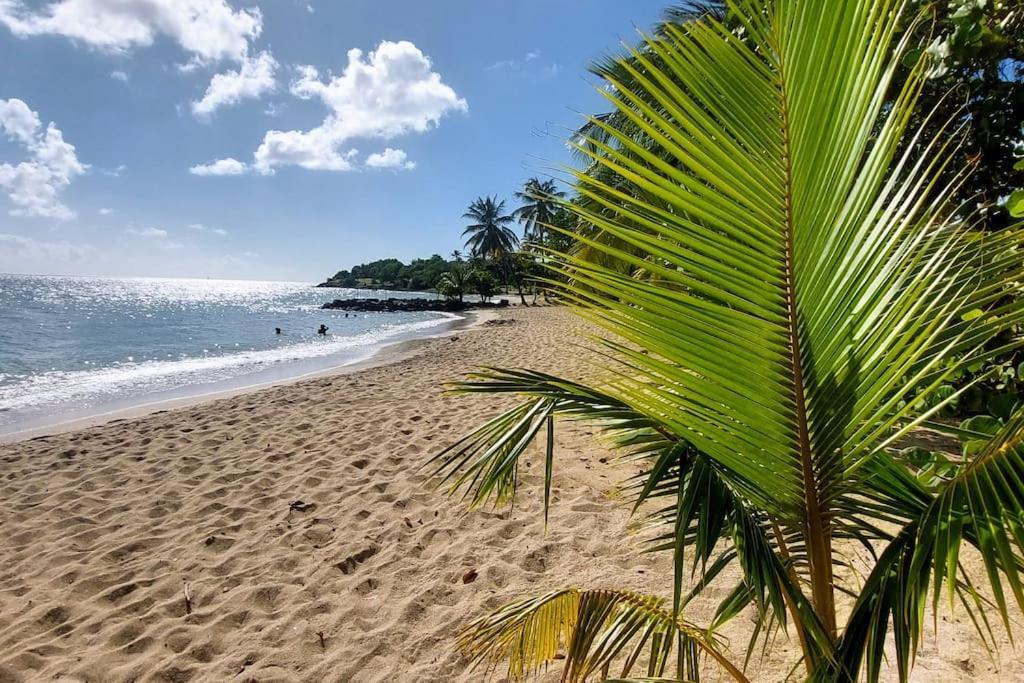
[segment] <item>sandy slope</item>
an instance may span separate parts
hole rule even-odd
[[[567,343],[571,329],[581,327],[558,308],[509,311],[513,323],[460,332],[456,338],[426,341],[414,358],[353,374],[320,378],[67,434],[0,447],[0,680],[477,681],[451,647],[458,622],[521,594],[565,585],[618,586],[666,594],[671,580],[667,557],[639,556],[640,539],[623,536],[628,516],[606,493],[624,471],[599,462],[607,456],[582,429],[560,429],[556,498],[548,535],[541,528],[539,475],[524,477],[524,495],[512,517],[485,512],[471,513],[427,488],[416,469],[433,452],[493,411],[494,401],[441,396],[440,384],[480,364],[525,366],[576,377],[587,372],[578,350]],[[1024,666],[1006,647],[997,666],[986,657],[963,614],[940,621],[940,638],[928,641],[914,677],[920,680],[1023,680]],[[753,680],[781,680],[789,669],[784,661],[760,667],[754,662]],[[700,623],[725,587],[696,604],[689,617]],[[742,651],[744,618],[740,618],[731,645]],[[791,661],[794,648],[780,640],[779,654]],[[474,569],[480,576],[466,585],[462,576]],[[191,594],[191,613],[186,612],[185,588]]]

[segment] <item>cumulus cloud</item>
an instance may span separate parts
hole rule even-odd
[[[98,212],[100,215],[104,215],[105,216],[110,215],[114,213],[114,209],[108,208],[100,208]]]
[[[59,35],[104,51],[126,52],[134,48],[152,45],[157,36],[165,36],[173,40],[199,63],[207,63],[225,59],[240,61],[247,55],[250,41],[258,36],[262,29],[262,15],[258,8],[234,9],[226,0],[57,0],[32,9],[22,0],[0,0],[0,22],[17,36]]]
[[[41,126],[41,121],[37,113],[31,110],[23,100],[13,98],[8,100],[0,100],[0,126],[9,137],[24,144],[31,144],[37,131]]]
[[[206,164],[201,164],[193,166],[189,169],[190,173],[200,176],[215,176],[238,175],[245,173],[248,169],[247,164],[232,158],[225,158]]]
[[[370,154],[365,161],[366,165],[372,168],[385,169],[411,170],[415,168],[415,162],[407,160],[407,155],[405,151],[400,149],[386,148],[383,152]]]
[[[188,55],[188,61],[178,68],[186,72],[224,61],[235,62],[239,68],[214,75],[203,98],[191,104],[197,115],[207,116],[220,107],[258,96],[272,87],[275,62],[267,51],[252,58],[251,44],[262,33],[262,13],[258,7],[236,9],[226,0],[55,0],[31,7],[25,0],[0,0],[0,25],[6,26],[14,35],[22,38],[43,35],[58,35],[105,52],[126,53],[136,48],[147,47],[163,36],[172,40]],[[113,71],[110,77],[127,82],[128,76],[124,71]]]
[[[4,191],[15,207],[10,211],[11,215],[34,216],[64,220],[74,217],[74,212],[60,201],[59,196],[75,177],[85,173],[88,167],[77,159],[74,146],[64,141],[62,132],[52,122],[44,128],[38,115],[22,100],[14,98],[0,101],[0,128],[7,137],[22,146],[28,158],[18,164],[0,163],[0,190]]]
[[[276,166],[295,165],[311,170],[346,171],[353,169],[352,159],[358,154],[358,150],[352,149],[343,152],[337,149],[338,143],[331,130],[322,126],[306,132],[298,131],[269,131],[254,155],[255,160],[251,168],[262,175],[272,175]]]
[[[290,92],[301,99],[318,100],[328,108],[328,114],[320,125],[309,130],[268,130],[247,168],[260,174],[272,174],[277,167],[294,165],[313,170],[346,171],[354,168],[355,149],[344,149],[351,140],[363,138],[390,139],[403,135],[424,132],[435,126],[449,113],[468,111],[468,106],[432,67],[429,58],[412,43],[383,41],[368,54],[358,49],[349,50],[347,66],[340,75],[323,77],[313,66],[298,67],[298,77],[290,84]],[[200,167],[211,167],[221,163],[236,160],[221,160]]]
[[[244,59],[239,69],[219,73],[214,75],[203,97],[199,100],[191,102],[191,108],[194,115],[201,117],[209,117],[219,108],[235,104],[244,99],[255,99],[275,88],[275,74],[278,64],[269,52],[262,52],[254,57]]]

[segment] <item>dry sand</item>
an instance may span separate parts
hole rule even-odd
[[[451,646],[460,622],[518,596],[567,585],[631,588],[665,595],[670,589],[670,563],[665,556],[640,555],[641,538],[626,535],[628,515],[608,492],[629,471],[605,461],[609,457],[581,427],[562,427],[557,438],[556,487],[550,528],[543,532],[539,467],[535,460],[522,482],[523,495],[512,515],[472,512],[427,487],[417,469],[430,455],[494,411],[495,401],[444,396],[440,385],[479,365],[521,366],[578,378],[588,372],[581,353],[568,342],[582,325],[558,307],[503,312],[513,323],[459,331],[456,337],[427,340],[389,365],[264,389],[199,405],[0,447],[0,681],[479,681]],[[994,662],[987,657],[963,612],[940,619],[939,636],[926,642],[913,679],[935,681],[1024,680],[1024,665],[1005,644]],[[796,648],[780,637],[777,660],[750,668],[752,681],[783,680]],[[694,604],[687,617],[705,622],[725,587]],[[742,653],[747,619],[740,617],[730,633],[732,649]],[[462,582],[469,570],[478,572],[475,582]]]

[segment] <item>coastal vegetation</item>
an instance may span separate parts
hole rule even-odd
[[[545,518],[556,473],[555,418],[591,422],[638,470],[621,488],[649,536],[651,550],[671,554],[674,571],[663,579],[671,599],[601,586],[553,586],[473,620],[458,642],[471,661],[520,681],[558,662],[565,680],[696,680],[707,665],[738,681],[759,640],[769,658],[779,631],[800,643],[799,670],[811,681],[879,680],[886,662],[906,681],[929,620],[945,599],[965,610],[988,644],[999,621],[1010,631],[1012,606],[1024,607],[1024,409],[1020,409],[1022,282],[1019,161],[1020,121],[1000,119],[1021,112],[991,99],[1019,89],[1020,60],[1006,52],[1019,49],[1020,11],[1002,3],[953,2],[943,11],[915,0],[737,0],[725,6],[674,11],[640,46],[595,67],[612,111],[591,117],[572,142],[584,161],[567,199],[546,191],[551,216],[564,211],[567,223],[541,228],[570,241],[543,247],[544,280],[574,311],[606,332],[593,356],[605,379],[592,385],[524,369],[486,369],[452,385],[459,394],[517,395],[521,402],[476,428],[433,458],[433,475],[476,506],[511,504],[518,493],[523,463],[540,440]],[[903,446],[902,439],[923,426],[961,439],[964,450],[951,458]],[[729,652],[718,634],[751,607],[754,627],[745,653]],[[715,585],[726,595],[709,623],[690,623],[685,607]],[[1013,86],[990,80],[992,64],[1015,71]],[[976,572],[961,560],[967,547],[981,558]],[[976,414],[960,426],[947,418],[966,410]],[[950,95],[966,83],[969,99]]]
[[[524,294],[531,289],[536,299],[537,289],[536,250],[567,242],[572,223],[568,212],[557,203],[566,196],[551,179],[530,178],[515,195],[522,205],[510,213],[506,212],[505,201],[495,196],[476,198],[462,216],[472,222],[463,229],[466,251],[455,250],[449,261],[436,254],[427,259],[415,259],[408,265],[392,257],[354,266],[351,270],[341,270],[318,286],[325,287],[422,291],[435,291],[443,297],[463,301],[466,294],[477,294],[485,302],[501,289],[506,292],[514,285],[522,305],[529,305]],[[521,240],[512,227],[517,221],[522,225],[523,235]]]
[[[322,287],[332,287],[424,291],[435,288],[442,274],[449,270],[453,261],[449,261],[436,254],[426,259],[414,259],[408,265],[392,257],[354,266],[349,270],[341,270],[321,284]]]

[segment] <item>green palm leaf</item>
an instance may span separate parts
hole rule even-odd
[[[903,398],[916,388],[923,395],[959,366],[978,359],[980,342],[1021,319],[1020,303],[995,303],[1020,274],[1013,233],[975,239],[947,201],[953,188],[937,186],[936,177],[949,161],[955,135],[910,145],[915,155],[895,156],[923,77],[913,73],[893,108],[882,110],[903,45],[895,37],[901,2],[846,2],[829,11],[815,2],[781,2],[736,4],[749,38],[742,42],[714,19],[670,28],[633,55],[626,68],[648,94],[644,99],[621,87],[609,99],[660,148],[651,151],[597,120],[616,147],[593,141],[593,160],[629,182],[637,190],[629,195],[584,173],[576,176],[581,189],[606,210],[603,214],[581,211],[582,218],[656,260],[643,263],[658,279],[644,282],[569,254],[560,259],[573,281],[566,293],[597,323],[650,353],[615,349],[633,381],[618,384],[613,395],[644,414],[661,416],[667,428],[715,460],[746,497],[804,535],[817,608],[835,632],[831,549],[832,503],[857,486],[857,470],[895,436],[892,430],[914,410]],[[596,242],[589,246],[623,260],[630,254]],[[964,312],[986,306],[991,314],[965,321]],[[683,164],[667,164],[659,151],[669,151]]]
[[[934,139],[907,128],[929,65],[921,58],[903,83],[894,80],[909,41],[909,0],[735,0],[721,13],[665,25],[639,48],[601,70],[612,114],[592,118],[574,144],[589,166],[575,174],[577,198],[564,204],[586,229],[572,235],[581,248],[545,252],[550,285],[580,314],[606,330],[597,359],[605,376],[600,390],[522,371],[491,371],[460,390],[519,393],[530,399],[469,435],[440,457],[439,473],[479,501],[512,499],[519,456],[556,414],[592,420],[646,470],[626,487],[648,511],[660,548],[675,554],[673,619],[681,614],[684,549],[698,565],[696,591],[735,561],[744,577],[721,606],[714,625],[721,625],[748,599],[760,606],[759,628],[790,617],[801,639],[808,675],[816,680],[849,680],[865,669],[872,681],[880,675],[882,645],[894,634],[898,669],[905,676],[920,637],[926,595],[945,581],[971,614],[984,622],[984,602],[960,568],[958,550],[965,541],[980,550],[999,610],[1024,599],[1022,463],[1018,463],[1016,433],[1007,432],[946,484],[927,487],[885,449],[957,397],[946,383],[982,360],[1022,345],[1015,331],[1024,320],[1020,231],[978,234],[969,210],[952,200],[970,168],[959,168],[961,131],[946,125]],[[835,591],[848,591],[835,539],[849,539],[880,555],[845,627],[838,622]],[[550,486],[553,457],[549,440],[545,481]]]
[[[625,677],[645,654],[648,677],[663,676],[667,670],[675,670],[677,678],[671,680],[687,679],[694,670],[699,651],[715,660],[736,681],[748,680],[721,654],[721,646],[699,629],[680,620],[664,609],[660,599],[632,592],[615,590],[584,590],[569,588],[509,604],[469,625],[459,638],[460,647],[474,663],[492,668],[503,662],[508,662],[507,677],[515,682],[535,674],[554,661],[560,653],[564,656],[562,680],[568,683],[580,682],[601,671],[607,680],[607,671],[613,663],[620,663]],[[670,661],[675,648],[680,650],[675,662]]]
[[[838,658],[849,671],[858,671],[862,659],[867,658],[869,679],[877,678],[885,647],[885,638],[890,622],[897,648],[897,667],[902,681],[906,679],[924,628],[924,616],[930,598],[934,614],[945,584],[951,601],[959,600],[982,635],[992,632],[984,611],[994,607],[1010,630],[1008,606],[1003,584],[1007,584],[1018,607],[1024,607],[1021,578],[1024,573],[1024,477],[1024,411],[1018,412],[973,460],[963,464],[959,473],[931,497],[919,489],[913,497],[904,499],[907,517],[911,519],[879,558],[850,617],[848,628],[838,647]],[[965,542],[977,548],[996,603],[982,599],[960,561],[960,549]],[[891,490],[911,490],[912,484],[905,483]]]
[[[676,441],[660,432],[656,422],[600,391],[544,373],[520,370],[487,369],[449,387],[455,393],[509,393],[531,397],[530,401],[518,405],[499,415],[460,439],[436,455],[427,463],[432,477],[440,484],[448,484],[452,492],[463,491],[474,508],[490,502],[496,506],[512,503],[517,489],[520,458],[543,428],[547,434],[545,469],[545,520],[548,515],[553,467],[553,416],[559,415],[578,420],[591,420],[623,439],[618,445],[631,447],[633,452],[662,450]]]

